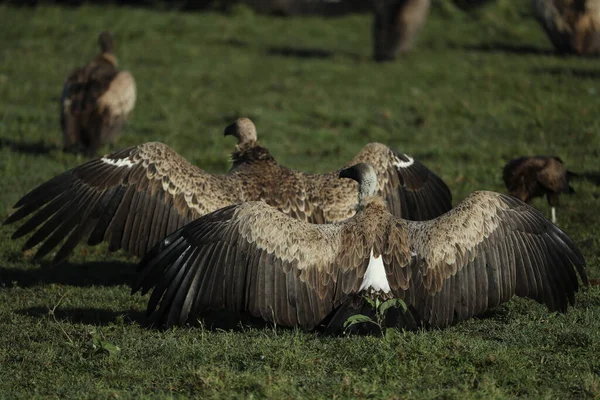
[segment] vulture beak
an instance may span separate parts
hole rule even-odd
[[[370,167],[363,163],[359,163],[344,169],[339,172],[339,178],[347,178],[352,179],[358,182],[362,182],[366,172]]]
[[[236,123],[232,123],[225,128],[224,132],[224,136],[229,136],[227,135],[233,136],[237,136],[237,125]]]
[[[346,168],[340,171],[338,177],[341,178],[347,178],[354,179],[354,171],[353,167],[348,167],[350,168]]]

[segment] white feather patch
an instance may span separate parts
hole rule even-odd
[[[104,157],[100,158],[104,163],[118,167],[126,167],[130,168],[137,164],[133,162],[132,162],[130,158],[118,159],[111,159]]]
[[[397,168],[407,168],[414,164],[414,159],[408,155],[404,155],[408,160],[409,161],[404,161],[400,160],[397,156],[394,156],[393,165]]]
[[[375,291],[382,291],[387,294],[391,290],[389,284],[386,274],[382,258],[381,256],[377,257],[373,257],[373,250],[371,250],[370,258],[368,266],[364,276],[363,281],[359,289],[359,291],[372,288]]]

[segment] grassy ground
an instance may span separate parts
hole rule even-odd
[[[62,81],[69,71],[96,54],[96,34],[107,27],[115,33],[121,65],[135,73],[139,94],[137,106],[119,147],[159,139],[202,168],[217,172],[226,172],[233,139],[221,137],[224,126],[238,116],[250,116],[258,124],[259,136],[281,163],[306,171],[322,172],[347,162],[367,141],[380,141],[420,158],[449,184],[456,203],[476,188],[502,191],[501,168],[509,158],[521,155],[557,154],[571,170],[594,175],[600,168],[600,70],[595,59],[557,57],[524,3],[516,10],[505,0],[468,15],[447,6],[436,7],[414,53],[395,63],[377,65],[371,62],[370,17],[352,16],[339,19],[278,19],[255,15],[240,7],[231,15],[165,12],[125,8],[0,8],[0,191],[0,220],[5,218],[18,198],[47,179],[85,161],[82,157],[60,152],[58,102]],[[15,226],[0,226],[0,397],[109,398],[202,396],[207,397],[503,398],[521,396],[540,398],[600,398],[600,287],[585,288],[577,296],[577,305],[565,314],[550,314],[539,304],[518,298],[479,319],[473,319],[446,330],[409,333],[391,331],[386,338],[366,337],[333,338],[281,328],[249,329],[236,332],[181,328],[164,332],[143,328],[144,297],[128,295],[136,260],[120,253],[107,254],[105,246],[78,248],[68,262],[51,269],[35,263],[19,250],[24,241],[9,240]],[[558,214],[560,226],[579,244],[587,260],[590,278],[600,278],[600,189],[589,181],[574,182],[577,195],[563,198]],[[533,204],[548,213],[548,207],[541,199]]]

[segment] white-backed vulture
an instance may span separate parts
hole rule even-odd
[[[358,213],[349,219],[331,224],[319,225],[295,220],[262,202],[251,202],[229,206],[199,218],[161,241],[142,259],[132,292],[153,290],[147,310],[157,325],[168,326],[185,323],[190,317],[208,309],[226,309],[251,315],[283,326],[313,329],[329,319],[330,329],[340,320],[335,315],[341,308],[347,317],[347,304],[362,296],[381,299],[400,298],[409,306],[407,314],[397,313],[390,325],[406,328],[427,327],[443,327],[481,313],[507,301],[514,295],[531,298],[547,305],[550,310],[566,310],[579,286],[577,273],[586,284],[585,261],[574,242],[563,232],[533,208],[513,197],[493,192],[474,192],[455,208],[434,220],[424,221],[407,221],[391,215],[377,192],[377,178],[374,169],[367,164],[358,164],[340,172],[339,176],[357,180],[360,184]]]
[[[101,52],[85,66],[73,71],[65,80],[60,101],[61,105],[61,124],[64,141],[63,148],[68,151],[82,146],[88,156],[94,156],[99,147],[107,143],[114,144],[120,130],[134,108],[136,97],[136,87],[134,78],[130,72],[117,70],[117,59],[114,53],[114,43],[112,35],[108,32],[102,32],[98,39]]]
[[[548,203],[551,207],[552,218],[552,222],[556,223],[556,208],[559,204],[559,197],[561,193],[574,193],[573,188],[569,184],[570,178],[577,175],[565,168],[561,159],[555,156],[536,156],[532,157],[522,157],[509,161],[505,166],[503,170],[503,179],[510,195],[514,196],[527,203],[534,197],[546,196]]]
[[[253,200],[262,200],[297,219],[317,223],[327,223],[342,220],[353,215],[357,204],[356,196],[358,185],[352,180],[338,180],[336,171],[325,174],[309,174],[289,169],[278,164],[265,147],[258,145],[254,124],[248,119],[240,119],[225,129],[225,134],[235,134],[239,142],[232,156],[234,166],[226,175],[217,175],[206,172],[189,163],[166,145],[154,142],[128,148],[85,163],[42,184],[20,199],[15,206],[16,210],[4,223],[11,223],[22,219],[36,211],[14,234],[13,239],[35,231],[25,244],[24,250],[43,242],[36,255],[41,258],[68,237],[54,258],[55,263],[67,257],[82,239],[86,239],[91,246],[107,240],[111,251],[122,248],[134,255],[143,256],[149,248],[167,235],[202,215],[230,205]],[[411,219],[428,219],[436,217],[451,208],[451,193],[443,181],[419,162],[404,154],[394,152],[383,144],[371,143],[365,146],[350,163],[369,162],[376,167],[379,183],[378,192],[387,200],[389,209],[396,215]]]

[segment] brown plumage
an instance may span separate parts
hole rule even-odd
[[[579,286],[577,275],[586,283],[585,262],[575,243],[563,232],[533,208],[513,197],[491,192],[474,192],[455,208],[433,221],[405,221],[390,214],[381,198],[377,196],[377,178],[373,168],[363,163],[340,171],[340,176],[360,181],[359,210],[352,218],[332,224],[318,225],[292,219],[262,202],[251,202],[230,206],[201,217],[164,239],[145,256],[138,268],[138,277],[132,292],[153,290],[147,310],[158,325],[167,326],[185,323],[189,317],[205,310],[222,308],[251,315],[286,326],[312,329],[324,323],[333,331],[338,331],[350,312],[360,312],[362,296],[381,299],[400,298],[408,305],[408,313],[391,312],[386,324],[403,328],[443,327],[481,313],[507,301],[514,295],[530,298],[547,305],[550,310],[566,310]]]
[[[109,32],[102,32],[99,36],[100,53],[85,66],[72,72],[65,81],[61,98],[61,126],[63,131],[64,149],[69,150],[83,147],[87,155],[95,155],[99,147],[107,143],[114,144],[118,133],[134,108],[136,97],[136,88],[134,79],[130,72],[117,70],[117,59],[114,53],[114,44],[112,36]]]
[[[559,206],[559,197],[561,193],[574,193],[573,189],[569,184],[569,179],[576,174],[565,168],[562,161],[559,157],[551,156],[537,156],[533,157],[523,157],[511,160],[505,166],[503,170],[503,179],[507,188],[512,196],[516,197],[525,202],[529,202],[534,197],[546,196],[549,204],[552,208],[552,222],[556,222],[555,207]]]
[[[110,251],[122,248],[132,254],[141,256],[162,238],[202,215],[230,205],[253,200],[262,200],[297,219],[318,223],[334,222],[350,217],[355,213],[357,186],[355,181],[337,179],[337,171],[326,174],[307,174],[286,168],[278,164],[265,148],[257,144],[254,124],[249,119],[241,119],[226,129],[225,134],[234,134],[239,142],[232,156],[234,166],[226,175],[217,175],[206,172],[190,164],[166,145],[154,142],[128,148],[89,162],[64,173],[35,188],[14,205],[18,209],[6,220],[5,224],[21,220],[36,211],[14,234],[13,239],[35,231],[25,244],[24,250],[43,242],[36,255],[42,258],[65,238],[69,237],[54,258],[54,263],[65,259],[81,240],[87,238],[90,246],[108,240]],[[370,162],[377,166],[380,194],[387,200],[389,209],[397,215],[412,219],[429,219],[441,214],[451,208],[451,194],[444,182],[420,163],[406,155],[394,152],[382,144],[370,143],[351,162]]]
[[[406,53],[412,48],[417,37],[425,24],[431,5],[431,0],[397,0],[393,1],[385,0],[374,0],[374,22],[373,26],[374,48],[374,56],[375,60],[380,61],[393,60],[400,54]]]
[[[600,53],[600,0],[532,0],[535,15],[558,52],[565,53],[572,53],[581,55],[596,54]]]

